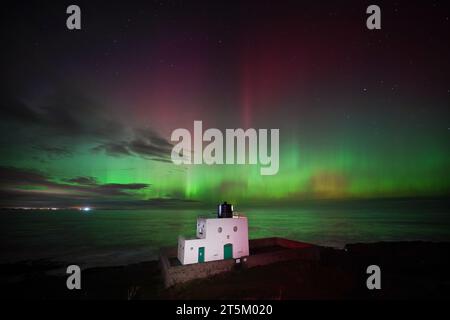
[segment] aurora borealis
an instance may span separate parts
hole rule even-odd
[[[443,1],[378,1],[382,11],[382,30],[369,31],[365,26],[366,1],[325,1],[305,3],[301,1],[135,1],[124,2],[76,1],[82,11],[82,31],[68,31],[65,27],[65,8],[71,3],[64,1],[44,4],[31,0],[28,5],[11,4],[2,14],[3,49],[0,154],[0,206],[12,207],[107,206],[135,207],[192,201],[215,203],[224,199],[237,204],[257,202],[293,202],[306,199],[334,199],[448,196],[450,189],[450,85],[449,6]],[[259,166],[237,165],[197,165],[175,166],[170,159],[172,130],[192,127],[194,120],[200,120],[209,128],[280,128],[280,169],[275,176],[261,176]]]

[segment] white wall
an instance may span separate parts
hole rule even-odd
[[[183,239],[179,239],[178,250],[178,258],[182,264],[187,264],[198,263],[198,248],[201,247],[206,247],[205,243],[205,239],[187,239],[181,238]]]
[[[224,258],[224,245],[230,243],[233,245],[233,258],[237,258],[249,255],[248,242],[248,225],[246,217],[242,217],[238,218],[228,218],[208,219],[206,229],[206,238],[209,250],[209,252],[205,252],[206,261],[218,260]],[[222,228],[222,232],[218,232],[218,227]],[[234,227],[237,227],[237,231],[234,231]]]
[[[198,247],[205,247],[205,261],[223,260],[224,256],[224,245],[230,243],[233,245],[233,258],[238,258],[249,255],[248,230],[248,224],[246,216],[237,218],[225,218],[199,219],[197,226],[204,224],[204,239],[189,239],[179,238],[178,258],[182,264],[198,263]],[[233,230],[236,226],[237,230]],[[221,227],[221,232],[218,231]]]

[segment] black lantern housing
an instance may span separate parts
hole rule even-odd
[[[232,205],[227,203],[228,202],[224,202],[223,204],[218,205],[218,210],[217,214],[218,218],[232,218],[233,216],[233,207]]]

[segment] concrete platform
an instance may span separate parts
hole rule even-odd
[[[320,260],[321,247],[311,244],[291,240],[282,238],[263,238],[261,239],[254,239],[249,241],[250,255],[239,259],[233,259],[216,261],[186,265],[181,265],[177,258],[177,247],[160,249],[160,262],[165,286],[168,287],[196,279],[208,277],[225,272],[229,272],[241,268],[251,268],[270,264],[282,261],[297,260]]]

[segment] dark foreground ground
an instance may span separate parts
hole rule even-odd
[[[201,280],[197,280],[168,289],[164,289],[158,262],[154,261],[119,267],[109,267],[82,270],[82,289],[69,291],[66,287],[65,265],[40,261],[27,262],[0,266],[0,279],[2,298],[17,299],[23,298],[32,299],[244,299],[248,300],[259,299],[399,299],[409,298],[450,299],[450,294],[450,243],[404,242],[390,243],[362,244],[348,245],[345,250],[323,248],[320,261],[297,261],[282,262],[267,266],[248,269],[243,269]],[[381,268],[381,290],[368,290],[366,286],[367,275],[366,268],[374,264]]]

